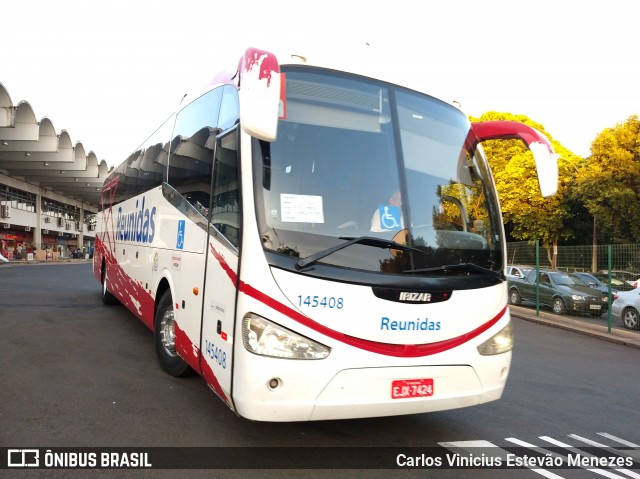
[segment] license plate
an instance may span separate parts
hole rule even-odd
[[[602,306],[598,304],[591,304],[590,307],[590,309],[595,310],[601,310]]]
[[[391,395],[392,399],[398,399],[433,396],[434,390],[434,382],[432,378],[425,378],[423,379],[397,380],[393,380],[391,387]]]

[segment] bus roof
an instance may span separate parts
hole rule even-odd
[[[279,66],[308,66],[329,69],[381,80],[390,83],[429,95],[456,108],[461,109],[460,104],[447,92],[441,91],[440,87],[429,85],[429,75],[425,75],[425,66],[416,61],[413,65],[396,61],[391,57],[379,55],[375,47],[367,45],[357,47],[349,46],[342,47],[337,51],[328,52],[324,49],[311,48],[307,47],[301,48],[290,47],[271,50],[265,50],[276,56]],[[238,59],[238,64],[215,74],[210,81],[200,89],[190,93],[181,100],[180,106],[184,106],[207,90],[217,85],[228,84],[238,86],[238,72],[247,49]]]

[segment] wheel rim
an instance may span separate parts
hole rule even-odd
[[[511,293],[511,300],[512,304],[516,304],[518,301],[518,295],[515,291]]]
[[[631,329],[636,328],[638,324],[638,315],[636,311],[630,309],[625,311],[624,316],[624,322],[625,326]]]
[[[162,345],[168,355],[172,356],[176,356],[175,345],[174,313],[172,309],[167,309],[164,313],[161,320],[160,325],[160,337]]]
[[[563,307],[561,300],[555,300],[553,304],[555,304],[554,305],[553,309],[555,313],[559,313],[562,311]]]

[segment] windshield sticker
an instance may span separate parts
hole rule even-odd
[[[323,206],[322,196],[307,195],[287,194],[280,194],[281,200],[281,221],[288,222],[324,223]]]
[[[389,205],[380,205],[377,212],[377,216],[379,221],[376,226],[382,231],[397,231],[402,229],[401,208],[402,207]]]

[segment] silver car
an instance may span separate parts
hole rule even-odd
[[[634,289],[634,290],[618,292],[616,298],[613,302],[611,309],[612,316],[620,319],[625,327],[629,329],[640,329],[640,289]]]

